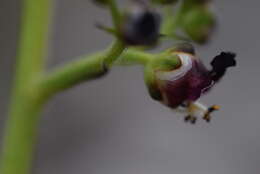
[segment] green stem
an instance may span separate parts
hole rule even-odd
[[[110,13],[111,13],[113,23],[116,30],[118,32],[120,28],[121,19],[121,15],[119,10],[117,6],[117,4],[115,0],[108,0],[109,2]]]
[[[173,7],[171,6],[167,6],[164,8],[164,12],[163,16],[164,14],[163,21],[161,31],[162,34],[164,34],[168,35],[173,32],[176,26],[175,27],[175,22],[173,14]]]
[[[127,49],[114,64],[115,65],[122,65],[120,66],[129,65],[146,65],[148,63],[155,57],[154,54],[144,52],[137,49]]]
[[[129,65],[138,64],[145,65],[155,59],[156,55],[139,51],[135,49],[129,49],[124,51],[125,47],[119,40],[113,44],[111,48],[106,51],[102,53],[90,55],[91,56],[85,56],[76,61],[63,66],[46,75],[38,81],[38,86],[41,90],[42,99],[45,101],[55,94],[56,94],[74,86],[80,83],[103,76],[109,69],[113,65]],[[114,59],[113,60],[110,58],[116,58],[120,56],[120,58],[113,63]],[[105,62],[109,62],[108,67],[106,66]]]
[[[123,52],[124,48],[125,48],[119,40],[113,44],[111,48],[104,52],[103,53],[95,54],[81,58],[80,59],[56,69],[52,72],[48,74],[41,79],[39,79],[38,85],[41,90],[42,98],[45,98],[45,100],[57,93],[63,91],[68,88],[70,88],[78,84],[88,80],[95,79],[104,75],[108,70],[104,63],[109,60],[111,67],[112,65],[111,57],[121,57],[113,65],[119,65],[140,64],[144,65],[148,63],[154,56],[151,54],[132,49],[129,49]]]
[[[176,37],[175,34],[176,31],[180,25],[181,20],[183,15],[184,10],[184,4],[182,1],[182,3],[175,13],[174,15],[173,8],[172,6],[167,6],[164,8],[163,21],[161,31],[161,33],[166,35],[169,36]]]
[[[37,133],[39,114],[44,103],[50,95],[77,84],[82,81],[94,78],[106,72],[108,68],[110,68],[118,56],[122,53],[125,48],[124,44],[120,40],[116,41],[110,49],[101,53],[90,56],[90,59],[86,59],[73,63],[62,68],[63,72],[58,70],[51,75],[45,76],[43,83],[38,83],[43,77],[44,58],[46,51],[46,40],[48,32],[49,16],[50,0],[24,0],[24,7],[23,11],[21,39],[19,50],[16,76],[14,86],[10,107],[9,115],[6,126],[6,132],[4,140],[3,152],[0,171],[1,174],[29,174],[31,169],[35,142]],[[120,15],[115,2],[111,0],[110,5],[111,13],[115,27],[119,27],[120,20],[119,17]]]
[[[120,41],[116,41],[112,46],[112,47],[102,53],[99,53],[84,57],[74,62],[68,64],[59,68],[43,77],[43,79],[39,79],[38,85],[42,92],[42,96],[46,99],[53,95],[66,89],[74,86],[85,81],[97,78],[105,74],[109,69],[112,65],[116,58],[118,58],[125,48],[124,44]]]
[[[51,2],[50,0],[24,0],[23,4],[22,27],[20,35],[21,35],[17,60],[16,74],[9,112],[9,116],[7,121],[3,146],[3,152],[1,160],[0,174],[26,174],[30,173],[31,165],[33,156],[36,132],[37,132],[39,114],[42,104],[38,97],[38,92],[34,85],[33,80],[41,76],[44,65],[44,59],[46,51],[46,44],[48,33],[49,18]]]

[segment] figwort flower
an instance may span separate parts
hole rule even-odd
[[[235,53],[223,52],[214,58],[211,63],[212,69],[208,70],[201,61],[195,54],[193,47],[189,44],[181,44],[168,51],[180,61],[180,66],[171,70],[158,69],[154,69],[154,77],[155,85],[153,86],[154,90],[160,93],[160,98],[156,98],[161,102],[166,105],[170,107],[186,113],[185,121],[190,121],[191,123],[195,123],[198,116],[202,116],[205,121],[210,121],[210,113],[213,111],[218,109],[218,106],[214,105],[210,107],[207,107],[197,102],[200,97],[207,92],[222,78],[225,73],[227,68],[236,65],[235,57]]]
[[[145,5],[141,3],[137,3],[129,9],[123,17],[122,21],[121,30],[121,34],[122,38],[127,44],[132,45],[152,45],[156,43],[159,37],[160,22],[160,18],[159,14]]]

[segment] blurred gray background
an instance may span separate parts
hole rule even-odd
[[[218,104],[222,107],[220,111],[215,113],[211,124],[200,121],[195,126],[183,123],[181,116],[151,99],[148,95],[143,82],[141,67],[116,67],[105,78],[83,84],[56,96],[47,106],[41,121],[39,142],[37,150],[33,173],[40,174],[164,174],[259,174],[260,170],[260,119],[259,110],[260,86],[259,77],[260,25],[259,20],[260,2],[256,0],[215,0],[214,9],[218,17],[219,26],[210,44],[197,48],[198,53],[207,64],[216,54],[223,50],[230,50],[237,53],[238,66],[228,72],[222,82],[217,85],[213,91],[201,100],[210,104]],[[108,24],[110,20],[108,13],[104,10],[95,6],[89,0],[56,0],[53,19],[53,25],[50,40],[50,53],[47,67],[52,68],[64,62],[72,61],[74,57],[89,53],[105,48],[113,37],[95,29],[93,24],[97,21]],[[20,0],[0,0],[0,113],[1,137],[8,104],[12,77],[14,70],[17,38],[19,28]]]

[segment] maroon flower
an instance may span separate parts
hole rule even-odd
[[[161,94],[162,98],[161,102],[168,106],[172,108],[178,108],[181,106],[187,108],[188,116],[191,120],[195,120],[196,112],[200,111],[204,118],[209,122],[209,111],[211,112],[218,107],[214,106],[209,108],[195,102],[204,94],[210,90],[215,84],[217,82],[222,78],[225,73],[227,68],[236,65],[235,57],[234,53],[223,52],[219,55],[214,58],[211,63],[212,70],[208,70],[199,59],[195,56],[194,51],[188,51],[193,49],[187,49],[187,45],[185,45],[185,49],[178,49],[173,50],[172,54],[176,54],[180,60],[181,66],[177,69],[170,71],[156,71],[155,76],[156,74],[157,85]]]

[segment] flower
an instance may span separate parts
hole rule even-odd
[[[172,69],[162,69],[154,68],[154,84],[153,88],[156,88],[157,92],[160,93],[160,98],[157,99],[165,105],[171,108],[183,111],[188,115],[185,119],[187,121],[191,121],[193,124],[196,120],[196,117],[201,115],[206,121],[210,121],[210,113],[220,107],[214,105],[210,107],[207,107],[197,102],[200,97],[210,91],[210,90],[224,75],[228,67],[235,66],[236,64],[235,57],[234,53],[227,52],[223,52],[214,58],[211,63],[212,69],[208,70],[204,65],[200,59],[196,57],[195,52],[192,45],[186,43],[184,44],[179,44],[174,48],[169,50],[168,53],[169,53],[180,61],[180,65],[176,68]]]

